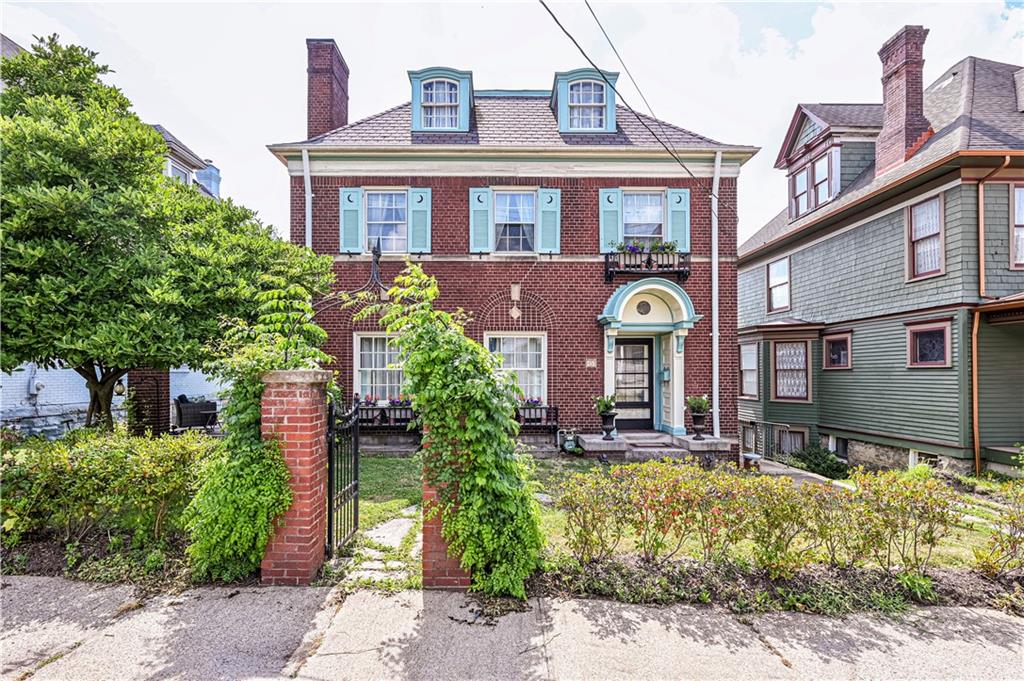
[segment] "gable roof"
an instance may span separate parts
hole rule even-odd
[[[937,167],[960,152],[991,152],[1024,150],[1024,114],[1017,107],[1015,74],[1021,70],[1020,66],[969,56],[952,66],[924,91],[925,115],[935,132],[908,160],[875,178],[874,164],[870,165],[840,194],[827,205],[796,220],[790,221],[784,210],[738,247],[740,261],[748,259],[767,247],[791,238],[817,225],[827,218],[836,217],[885,190]]]
[[[802,103],[797,105],[775,163],[775,168],[782,169],[786,167],[791,153],[798,144],[802,147],[826,132],[855,131],[865,134],[876,134],[881,130],[884,113],[883,104],[821,103]],[[810,126],[814,131],[812,137],[803,140],[804,132]]]
[[[644,127],[644,122],[675,150],[716,150],[746,152],[751,156],[759,149],[753,146],[725,144],[663,121],[639,113],[642,124],[627,107],[617,106],[617,131],[613,133],[559,133],[556,113],[550,107],[550,92],[525,93],[490,91],[486,95],[476,94],[468,132],[413,132],[411,128],[411,103],[407,102],[311,139],[293,143],[269,145],[271,150],[298,146],[318,149],[376,147],[412,148],[428,146],[452,146],[564,150],[576,148],[590,148],[659,150],[664,149],[654,135]]]
[[[203,169],[207,166],[206,162],[171,133],[166,128],[159,124],[152,124],[153,128],[160,133],[171,152],[175,154],[185,161],[190,164],[193,170]]]

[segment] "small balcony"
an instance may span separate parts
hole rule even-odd
[[[691,271],[690,253],[666,252],[651,252],[647,251],[631,252],[627,251],[609,253],[605,254],[604,274],[606,283],[611,283],[617,275],[660,276],[675,276],[677,283],[684,283],[688,278]]]

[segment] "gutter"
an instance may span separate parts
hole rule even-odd
[[[304,201],[305,245],[308,248],[312,249],[312,197],[309,156],[308,150],[302,149],[303,174],[304,186]]]
[[[719,347],[719,274],[718,248],[719,244],[718,193],[719,189],[722,152],[718,151],[715,156],[711,201],[711,304],[712,326],[712,378],[713,434],[716,438],[721,436],[721,423],[719,403],[720,384]]]

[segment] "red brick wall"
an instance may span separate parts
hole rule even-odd
[[[348,86],[349,70],[334,40],[330,39],[307,39],[307,136],[311,138],[348,124]]]
[[[882,63],[882,71],[884,118],[883,126],[876,141],[876,176],[903,162],[917,143],[931,127],[924,114],[923,101],[923,47],[929,31],[920,26],[905,26],[884,44],[878,53]]]
[[[437,278],[441,289],[440,305],[448,310],[461,306],[476,317],[467,332],[480,341],[485,331],[546,331],[548,342],[548,403],[560,406],[562,424],[598,432],[600,423],[591,406],[591,397],[603,393],[603,329],[596,320],[610,296],[625,280],[604,283],[602,262],[596,260],[599,253],[598,189],[623,186],[691,187],[691,247],[696,259],[691,276],[683,286],[703,319],[690,331],[685,344],[685,395],[711,393],[710,203],[707,178],[700,187],[694,180],[674,178],[360,177],[313,176],[313,248],[320,253],[338,254],[338,188],[366,186],[411,186],[432,188],[432,255],[468,255],[469,229],[468,195],[470,187],[521,185],[560,188],[562,192],[561,255],[592,256],[593,262],[544,257],[524,262],[477,259],[453,261],[424,261],[424,270]],[[737,379],[736,314],[736,248],[736,179],[724,178],[719,191],[723,208],[719,213],[720,262],[720,402],[722,435],[735,436]],[[338,360],[332,368],[339,370],[344,388],[352,387],[352,330],[381,331],[373,322],[361,322],[354,330],[348,313],[332,309],[317,319],[331,335],[325,350]],[[338,256],[335,263],[338,288],[350,290],[367,282],[370,265],[365,257]],[[293,242],[305,243],[302,178],[293,176],[291,235]],[[517,323],[507,314],[510,283],[522,283],[522,316]],[[387,282],[401,269],[401,261],[383,261],[381,273]],[[586,359],[597,359],[597,368],[587,368]]]
[[[139,435],[148,429],[155,435],[168,432],[170,428],[170,389],[169,372],[165,369],[138,368],[129,370],[127,376],[127,386],[131,394],[132,407],[134,418],[133,430]]]
[[[459,558],[448,555],[448,546],[442,535],[440,512],[427,518],[427,512],[436,499],[438,493],[424,481],[423,490],[424,501],[423,506],[424,511],[422,555],[423,589],[440,589],[465,590],[472,584],[470,574],[461,568]]]
[[[327,426],[325,385],[331,374],[325,371],[277,371],[268,373],[264,380],[266,385],[261,404],[261,427],[264,440],[277,440],[289,470],[293,501],[291,506],[281,517],[265,552],[260,571],[261,583],[269,585],[305,585],[314,580],[324,559],[326,538],[326,496],[327,472],[326,430]]]

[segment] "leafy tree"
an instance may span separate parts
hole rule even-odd
[[[85,381],[91,395],[86,424],[111,424],[111,402],[115,383],[134,367],[201,366],[214,359],[210,349],[222,334],[224,319],[254,319],[257,294],[267,289],[266,273],[319,294],[327,288],[331,261],[281,241],[248,210],[229,201],[216,202],[162,176],[165,148],[162,137],[132,113],[128,99],[116,88],[100,81],[110,70],[95,61],[96,53],[79,46],[62,46],[55,35],[39,41],[31,51],[2,61],[0,74],[6,86],[0,106],[0,170],[3,174],[0,255],[4,264],[0,287],[4,305],[1,368],[8,371],[29,360],[45,367],[71,366]]]

